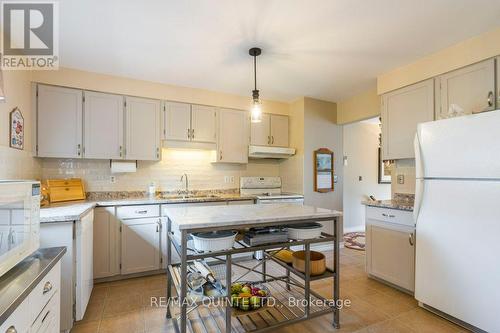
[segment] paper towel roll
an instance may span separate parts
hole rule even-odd
[[[112,160],[111,163],[111,173],[121,173],[136,172],[137,168],[137,164],[136,161],[118,161]]]

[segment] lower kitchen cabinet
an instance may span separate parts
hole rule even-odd
[[[161,218],[144,218],[138,219],[122,220],[121,243],[121,274],[129,274],[156,270],[160,269],[160,242]]]
[[[406,212],[394,210],[386,210],[388,213],[380,213],[385,217],[393,219],[395,223],[374,219],[372,215],[368,210],[377,208],[367,207],[366,234],[366,268],[369,275],[388,282],[391,284],[411,292],[414,292],[415,268],[415,230],[414,226],[402,224],[397,224],[398,220],[406,220],[406,215],[411,215],[411,212]],[[397,216],[402,213],[405,216]]]
[[[94,225],[93,264],[94,279],[109,277],[121,274],[120,273],[120,249],[119,245],[120,235],[120,222],[114,215],[115,207],[104,207],[95,209]]]

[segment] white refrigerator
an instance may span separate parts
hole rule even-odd
[[[426,307],[430,307],[470,325],[488,332],[500,332],[500,110],[490,112],[419,124],[415,141],[416,171],[417,176],[414,214],[416,225],[416,257],[415,298]]]

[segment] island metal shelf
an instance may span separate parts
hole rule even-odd
[[[167,223],[167,296],[168,300],[167,317],[172,319],[175,330],[179,333],[194,332],[265,332],[283,326],[299,322],[329,313],[333,313],[333,327],[339,328],[339,267],[338,216],[326,218],[322,217],[250,224],[239,224],[236,220],[233,226],[192,228],[180,230],[180,241],[172,234],[172,224],[169,217]],[[225,278],[218,278],[230,287],[232,283],[232,265],[263,276],[260,283],[269,288],[276,304],[249,312],[232,309],[230,301],[231,295],[230,288],[226,288],[227,294],[221,297],[208,298],[194,302],[189,302],[187,279],[188,265],[195,260],[202,260],[211,257],[225,267]],[[301,240],[290,240],[286,242],[255,246],[249,246],[239,241],[241,248],[233,248],[229,250],[205,253],[199,253],[187,247],[189,234],[202,231],[231,230],[238,230],[267,225],[286,225],[320,221],[333,222],[334,235],[323,233],[320,238]],[[334,250],[334,267],[319,276],[310,276],[310,259],[311,244],[332,242]],[[306,253],[306,272],[302,273],[278,259],[268,250],[285,249],[293,246],[303,246]],[[265,251],[265,257],[254,267],[246,267],[231,260],[234,254],[255,252],[256,251]],[[333,299],[328,300],[311,290],[310,281],[327,278],[333,279]],[[286,276],[273,276],[267,273],[266,261],[273,261],[286,270]],[[172,264],[172,246],[180,256],[180,263]],[[207,299],[212,299],[215,304],[207,305]],[[291,299],[293,304],[300,304],[296,306],[290,306]],[[262,264],[262,270],[255,269]],[[173,295],[173,286],[177,295]]]

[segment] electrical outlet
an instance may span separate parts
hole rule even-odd
[[[398,176],[397,174],[397,183],[401,185],[404,184],[405,180],[404,181],[404,176],[403,174],[399,174]]]
[[[110,183],[116,183],[116,177],[114,176],[110,176]]]

